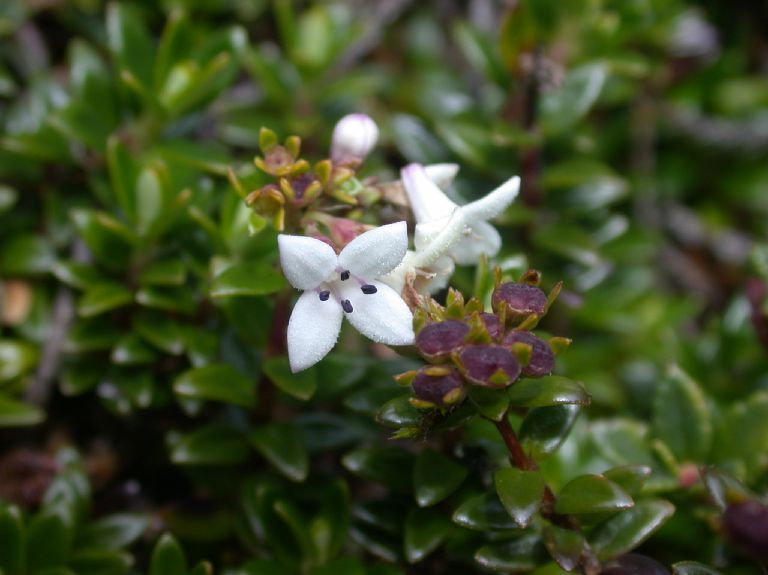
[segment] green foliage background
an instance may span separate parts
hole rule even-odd
[[[631,465],[651,468],[629,520],[591,535],[606,560],[636,548],[666,564],[692,559],[732,574],[759,573],[758,568],[722,539],[717,509],[698,477],[697,467],[716,464],[760,495],[768,489],[768,363],[764,282],[768,281],[768,51],[768,8],[757,1],[611,0],[306,2],[247,0],[131,2],[5,0],[0,7],[0,291],[3,312],[0,330],[0,500],[0,570],[4,575],[131,572],[264,574],[278,573],[349,574],[512,572],[560,573],[536,535],[517,529],[494,495],[493,472],[507,465],[505,447],[485,418],[464,421],[460,432],[433,430],[424,441],[390,440],[391,430],[419,423],[391,376],[419,364],[412,358],[376,359],[351,332],[322,364],[295,376],[275,351],[274,321],[291,297],[276,263],[276,232],[246,207],[225,177],[230,165],[253,189],[268,182],[252,166],[261,126],[302,137],[304,157],[326,158],[332,125],[345,113],[362,110],[377,119],[383,138],[363,173],[393,179],[406,162],[460,162],[458,188],[466,199],[481,195],[517,172],[523,177],[523,196],[498,223],[506,242],[497,262],[510,278],[532,267],[542,270],[548,288],[562,278],[566,288],[542,327],[575,343],[558,361],[557,372],[584,383],[592,405],[544,406],[543,426],[522,437],[557,493],[575,476]],[[488,275],[464,267],[452,282],[467,295],[488,281]],[[683,564],[676,573],[715,573],[699,567]]]

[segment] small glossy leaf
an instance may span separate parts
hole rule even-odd
[[[140,288],[136,293],[135,298],[137,303],[147,308],[190,315],[197,309],[198,304],[193,293],[188,288],[174,288],[164,287],[149,286]]]
[[[250,434],[249,439],[252,445],[271,463],[282,473],[291,480],[299,482],[306,478],[309,470],[309,458],[301,437],[296,427],[290,423],[273,423],[266,426],[256,429]]]
[[[445,539],[451,528],[451,523],[440,510],[432,509],[412,508],[406,518],[404,536],[404,549],[406,558],[409,563],[417,563],[435,550]]]
[[[545,489],[545,482],[539,471],[530,471],[510,468],[497,471],[494,475],[494,482],[497,494],[501,502],[518,527],[523,528],[527,526],[539,508]]]
[[[0,427],[26,426],[35,425],[42,422],[45,418],[45,414],[41,409],[36,406],[18,401],[0,393]]]
[[[72,511],[63,503],[59,505],[52,505],[33,517],[29,524],[26,543],[27,570],[33,573],[45,567],[53,567],[65,564],[71,550],[74,533],[74,519]]]
[[[135,316],[133,325],[135,332],[139,334],[143,339],[162,351],[175,355],[182,355],[184,348],[183,327],[165,314],[153,312],[145,312]]]
[[[384,484],[396,491],[407,493],[411,492],[414,466],[414,460],[412,454],[402,449],[394,447],[384,447],[382,448],[364,448],[353,451],[345,455],[342,460],[343,465],[350,471],[369,480]]]
[[[113,3],[107,9],[107,36],[110,49],[120,67],[128,72],[133,76],[146,88],[151,86],[154,51],[151,38],[136,6]]]
[[[55,254],[51,245],[47,239],[32,235],[18,235],[4,240],[0,248],[0,274],[7,277],[33,275],[41,274],[50,272],[55,260]]]
[[[187,565],[185,556],[181,547],[172,534],[166,533],[160,539],[153,549],[150,561],[149,575],[187,575]]]
[[[547,525],[543,531],[544,541],[548,551],[557,564],[567,571],[573,571],[577,566],[582,554],[586,542],[583,535],[578,531],[560,528],[553,525]]]
[[[272,266],[263,262],[246,262],[248,263],[235,264],[225,269],[215,276],[211,284],[210,293],[211,297],[256,296],[271,294],[281,290],[286,286],[284,276]]]
[[[142,271],[139,280],[142,285],[179,286],[184,284],[186,277],[186,266],[183,260],[177,259],[166,259],[155,262]]]
[[[79,548],[96,548],[104,550],[117,550],[127,547],[137,540],[146,530],[149,524],[149,519],[146,515],[124,513],[107,516],[86,526],[78,538],[77,543]]]
[[[426,449],[421,452],[416,460],[413,479],[414,487],[414,494],[417,504],[421,507],[427,507],[442,501],[452,493],[462,484],[468,473],[466,468],[434,450]]]
[[[678,460],[705,461],[710,448],[713,430],[706,399],[698,384],[677,366],[671,366],[666,375],[657,385],[654,401],[653,430],[655,435],[667,444]]]
[[[572,480],[565,485],[558,495],[555,505],[555,512],[562,514],[586,514],[611,512],[631,508],[634,503],[631,497],[617,485],[602,476],[596,475],[583,475]]]
[[[144,365],[152,363],[157,359],[158,353],[135,334],[129,333],[121,338],[113,348],[110,357],[112,362],[118,365]]]
[[[540,111],[540,121],[545,132],[556,134],[567,130],[588,113],[599,97],[607,77],[607,71],[604,65],[598,64],[587,64],[569,71],[563,84],[556,90],[547,93],[542,96]]]
[[[517,527],[495,493],[485,493],[470,498],[460,505],[454,512],[452,518],[454,522],[463,527],[484,532],[489,529],[516,529]]]
[[[664,524],[673,515],[675,508],[671,503],[663,500],[639,501],[633,508],[618,514],[604,522],[596,528],[591,538],[591,544],[601,559],[608,559],[630,551],[642,543]]]
[[[476,561],[482,566],[495,571],[512,572],[527,572],[533,570],[544,555],[540,538],[535,535],[528,535],[518,539],[488,544],[478,550],[475,556]]]
[[[88,264],[75,261],[57,261],[52,268],[52,272],[58,280],[71,287],[79,289],[84,289],[103,280],[92,264]]]
[[[183,373],[174,381],[173,388],[175,393],[186,398],[208,400],[234,404],[249,408],[255,407],[256,401],[256,382],[242,374],[231,366],[224,364],[212,364],[192,369]]]
[[[310,522],[309,530],[319,562],[324,562],[338,554],[347,540],[350,523],[350,500],[349,487],[343,479],[335,479],[320,488],[322,493],[319,511],[314,516]]]
[[[469,391],[469,398],[476,406],[478,410],[483,416],[496,421],[500,421],[506,413],[510,403],[510,400],[506,389],[493,389],[476,386],[470,386]]]
[[[35,347],[26,342],[12,339],[0,339],[0,383],[10,381],[22,376],[31,370],[36,364],[38,357],[38,352]]]
[[[317,372],[313,367],[295,374],[291,373],[287,357],[268,358],[263,364],[262,368],[264,372],[276,386],[286,393],[294,397],[303,401],[309,400],[315,393],[317,386]]]
[[[673,575],[722,575],[720,572],[703,564],[691,561],[682,561],[684,562],[679,562],[672,565],[672,571]]]
[[[178,464],[201,465],[235,465],[248,459],[249,448],[246,438],[240,433],[232,428],[217,424],[213,424],[198,429],[182,437],[179,442],[172,447],[171,454],[171,460]]]
[[[652,470],[650,467],[642,465],[627,465],[610,469],[602,473],[605,478],[616,484],[629,494],[633,495],[641,490],[647,479],[651,476]]]
[[[116,550],[94,549],[85,549],[74,552],[69,560],[68,565],[79,575],[124,575],[130,568],[133,564],[133,556],[128,552]]]
[[[523,420],[520,429],[519,436],[525,450],[530,453],[536,458],[554,453],[566,439],[578,416],[581,409],[578,404],[569,404],[556,406],[535,408],[530,410]]]
[[[78,313],[83,317],[92,317],[130,304],[133,300],[133,296],[130,290],[121,284],[109,282],[102,282],[87,288],[78,305]]]
[[[523,379],[518,381],[510,387],[508,392],[511,405],[522,407],[541,407],[565,404],[572,404],[589,405],[590,397],[581,383],[559,376],[548,376],[537,379]]]
[[[389,427],[403,427],[412,426],[416,427],[420,425],[422,420],[422,415],[421,411],[411,405],[410,401],[411,393],[397,397],[385,403],[376,415],[376,420],[380,423]]]

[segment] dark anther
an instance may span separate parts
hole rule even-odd
[[[326,290],[319,292],[319,299],[322,301],[326,301],[328,300],[330,295],[330,291]]]
[[[342,300],[341,305],[345,313],[351,313],[353,312],[353,308],[351,302],[348,300]]]
[[[361,290],[364,294],[368,295],[377,293],[377,287],[373,285],[368,284],[361,286]]]
[[[340,276],[342,281],[348,280],[350,276],[350,271],[348,270],[344,270],[346,271],[341,272]]]

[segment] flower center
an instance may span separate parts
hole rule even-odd
[[[353,313],[353,305],[349,299],[342,299],[336,287],[337,282],[333,281],[329,281],[316,288],[320,301],[325,302],[330,300],[332,294],[334,300],[340,304],[345,313]],[[339,274],[340,281],[346,281],[352,278],[359,283],[362,293],[366,295],[376,294],[378,290],[376,286],[368,283],[362,279],[352,275],[349,270],[336,269]]]

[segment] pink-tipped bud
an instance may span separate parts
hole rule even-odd
[[[359,162],[363,161],[377,143],[379,131],[375,122],[368,115],[356,113],[345,116],[338,121],[333,132],[331,150],[331,158],[334,162],[355,161]]]
[[[503,342],[507,345],[511,345],[515,343],[522,343],[531,346],[531,353],[530,360],[526,366],[522,370],[524,375],[531,377],[541,377],[550,374],[553,370],[555,366],[555,361],[554,354],[548,344],[530,332],[526,331],[511,331],[505,337]]]
[[[416,337],[416,346],[422,355],[429,360],[436,360],[445,358],[464,344],[464,339],[469,331],[469,327],[463,322],[456,320],[447,320],[441,322],[429,324],[422,329]]]
[[[458,358],[463,375],[469,382],[486,387],[505,387],[511,384],[520,376],[521,367],[518,361],[511,351],[501,345],[471,345],[463,348]]]
[[[507,319],[515,321],[534,314],[539,316],[543,315],[546,308],[547,300],[546,294],[540,288],[522,283],[508,282],[500,285],[495,289],[492,295],[492,303],[494,311],[499,311],[502,305],[506,305],[507,313]]]

